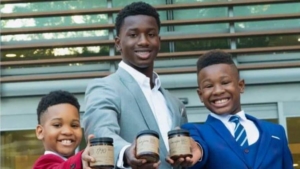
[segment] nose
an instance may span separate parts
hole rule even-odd
[[[65,135],[72,135],[73,131],[71,127],[69,126],[63,126],[61,133]]]
[[[141,46],[149,46],[149,41],[146,35],[145,34],[141,34],[141,35],[139,39],[138,45]]]
[[[213,94],[216,95],[220,95],[224,93],[225,91],[222,85],[215,85],[214,87]]]

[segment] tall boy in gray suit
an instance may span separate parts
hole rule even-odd
[[[85,99],[86,109],[83,118],[85,131],[85,135],[93,134],[97,137],[112,137],[114,140],[115,165],[119,168],[129,167],[136,168],[155,168],[168,169],[172,167],[164,160],[168,155],[168,143],[167,132],[187,122],[187,118],[184,106],[179,100],[174,97],[167,91],[161,87],[161,82],[158,75],[153,71],[154,61],[160,48],[160,38],[159,34],[160,24],[159,15],[153,7],[143,2],[134,2],[121,10],[116,19],[116,34],[115,43],[117,50],[121,53],[122,59],[116,72],[104,78],[95,79],[87,86]],[[135,154],[135,138],[138,132],[148,129],[158,131],[160,138],[160,162],[156,163],[149,163],[144,159],[136,159]],[[176,162],[182,166],[188,165],[188,159],[181,164]]]

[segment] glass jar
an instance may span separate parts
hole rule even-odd
[[[159,135],[156,131],[150,130],[144,130],[137,134],[136,153],[136,157],[139,159],[145,159],[148,161],[146,162],[154,163],[159,161]]]
[[[176,130],[173,130],[168,132],[169,151],[170,157],[172,159],[176,161],[179,157],[180,158],[192,157],[191,149],[190,135],[188,131],[180,129]]]
[[[113,169],[114,167],[114,156],[113,139],[108,137],[104,137],[100,138],[92,138],[90,141],[90,156],[92,156],[95,160],[95,162],[91,162],[90,165],[91,168],[96,169]]]

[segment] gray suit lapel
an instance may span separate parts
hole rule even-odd
[[[143,116],[144,120],[147,125],[149,129],[157,131],[159,131],[159,128],[156,122],[156,120],[146,99],[140,87],[132,76],[123,69],[121,68],[119,68],[116,73],[120,76],[121,80],[126,88],[127,88],[134,97],[137,104]]]
[[[147,126],[150,130],[154,130],[160,133],[160,137],[161,135],[161,134],[157,123],[150,106],[149,106],[148,102],[143,93],[143,92],[138,84],[132,76],[122,68],[118,68],[117,72],[116,73],[120,76],[121,80],[126,88],[129,90],[134,97],[137,104],[144,119],[143,119],[147,125]],[[160,148],[162,151],[163,152],[162,157],[166,157],[167,155],[167,151],[166,146],[162,138],[160,138]]]

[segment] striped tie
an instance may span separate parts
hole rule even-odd
[[[235,139],[239,145],[243,148],[247,147],[248,145],[247,135],[245,129],[241,124],[240,121],[240,117],[238,116],[232,116],[229,120],[230,122],[234,122],[236,124],[234,132]]]

